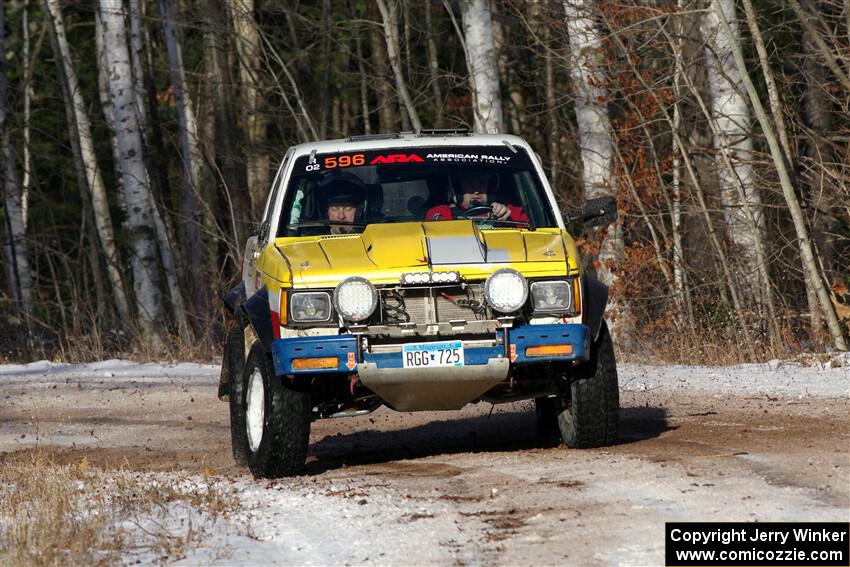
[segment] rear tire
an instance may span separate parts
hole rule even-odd
[[[591,353],[591,358],[586,365],[587,374],[571,383],[569,399],[562,398],[561,402],[562,406],[558,416],[558,425],[563,440],[569,448],[591,448],[611,445],[616,441],[619,409],[619,395],[616,362],[611,337],[606,324],[603,321],[598,339],[594,342]]]
[[[228,393],[228,398],[230,413],[230,421],[231,443],[233,457],[236,464],[241,465],[247,465],[247,440],[245,435],[244,418],[244,395],[242,374],[245,361],[244,352],[244,331],[240,326],[228,330],[225,344],[223,365],[227,365],[226,383],[220,385],[220,393],[224,387]]]
[[[284,383],[285,379],[275,375],[271,358],[257,342],[251,349],[242,374],[242,387],[244,395],[242,429],[246,444],[247,465],[256,478],[271,478],[295,475],[303,471],[308,449],[311,414],[310,394],[289,388]]]
[[[540,397],[535,398],[536,430],[538,440],[543,446],[550,447],[558,445],[561,439],[558,423],[558,399],[554,397]]]

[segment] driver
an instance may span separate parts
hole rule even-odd
[[[365,200],[363,188],[351,181],[344,179],[334,179],[322,188],[322,196],[326,204],[327,219],[334,222],[330,227],[330,234],[348,234],[353,232],[360,207]],[[346,224],[335,224],[337,223],[348,223]]]
[[[499,220],[508,220],[522,222],[528,222],[528,218],[521,207],[488,200],[488,194],[491,177],[478,174],[471,176],[459,176],[459,184],[462,191],[460,203],[451,203],[444,205],[437,205],[428,210],[425,217],[425,221],[440,220],[449,220],[465,216],[465,211],[482,207],[489,207],[493,218]]]

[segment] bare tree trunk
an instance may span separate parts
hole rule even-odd
[[[673,81],[674,101],[672,128],[676,133],[672,141],[672,152],[673,156],[672,171],[672,196],[670,209],[671,219],[671,229],[673,237],[673,273],[675,292],[678,297],[678,304],[686,306],[686,311],[680,311],[677,315],[677,320],[682,328],[682,317],[687,316],[689,324],[693,330],[694,322],[693,304],[690,297],[685,266],[684,252],[682,236],[682,182],[680,149],[678,145],[681,128],[681,111],[679,102],[681,95],[680,85],[682,80],[683,70],[682,62],[680,57],[675,57],[675,68]],[[675,23],[676,34],[679,38],[683,36],[681,17],[677,17]],[[679,12],[683,11],[683,1],[679,0],[678,6]]]
[[[30,55],[29,4],[29,0],[25,0],[22,12],[23,46],[23,53],[22,60],[27,67],[23,88],[24,110],[23,139],[23,167],[21,189],[21,206],[25,227],[28,223],[29,195],[32,182],[31,130],[31,110],[34,93],[33,84],[33,62]],[[40,49],[41,41],[44,36],[45,27],[43,25],[36,48],[36,54]]]
[[[396,102],[391,85],[387,78],[388,71],[387,62],[388,58],[386,42],[383,32],[383,27],[371,26],[369,33],[372,67],[378,101],[379,125],[379,133],[393,132],[398,130],[398,114]],[[375,3],[368,3],[371,19],[381,14],[375,14]]]
[[[397,0],[375,0],[382,16],[388,57],[395,77],[397,91],[414,130],[418,132],[423,128],[403,76],[402,71],[399,48],[398,25],[398,5]]]
[[[763,71],[769,99],[769,103],[781,145],[786,163],[792,170],[795,161],[784,118],[784,112],[779,97],[779,93],[773,73],[770,66],[768,53],[757,21],[757,17],[751,0],[743,0],[748,26],[756,47],[761,67]],[[823,320],[818,303],[816,288],[816,283],[811,280],[811,273],[804,269],[803,273],[812,331],[813,336],[818,335],[823,326]]]
[[[262,107],[264,99],[261,78],[261,40],[257,24],[254,17],[255,0],[228,0],[228,6],[236,33],[235,42],[239,62],[241,119],[245,133],[247,186],[251,200],[254,216],[258,218],[261,214],[269,186],[269,156],[265,149],[267,122]]]
[[[198,204],[198,198],[203,160],[199,139],[198,128],[192,103],[188,92],[183,61],[182,50],[169,0],[160,0],[159,4],[169,62],[170,74],[175,95],[180,134],[182,158],[181,215],[181,226],[185,260],[191,268],[189,272],[190,285],[193,290],[193,302],[196,315],[206,314],[209,310],[209,303],[205,285],[208,280],[204,261],[200,230],[202,223],[202,216]]]
[[[803,147],[804,165],[800,179],[805,185],[800,190],[808,213],[815,252],[819,254],[823,264],[828,267],[835,266],[836,238],[835,231],[830,229],[830,208],[841,206],[842,197],[834,192],[835,184],[828,172],[835,171],[836,153],[832,145],[827,140],[833,129],[829,89],[831,84],[827,70],[821,62],[822,58],[816,43],[809,34],[805,33],[802,38],[803,58],[802,73],[804,80],[802,115],[807,134]],[[814,318],[821,313],[815,309],[812,313],[813,336],[823,327],[822,320]],[[828,281],[840,281],[841,274],[828,269],[823,272]],[[807,295],[814,291],[809,272],[804,272],[807,276]],[[850,208],[850,199],[843,200]],[[850,5],[846,10],[850,18]],[[814,304],[810,296],[810,309]],[[844,177],[840,172],[836,172],[839,177]]]
[[[608,93],[604,86],[605,81],[601,68],[603,57],[601,39],[592,16],[590,0],[564,0],[570,49],[570,68],[575,99],[576,116],[579,130],[583,168],[583,184],[588,197],[612,194],[613,189],[610,185],[612,154],[612,131],[607,111]]]
[[[721,295],[724,301],[731,297],[732,304],[739,321],[743,322],[745,318],[742,304],[738,294],[738,288],[730,269],[730,261],[722,246],[710,214],[705,198],[705,193],[689,152],[682,139],[677,123],[665,111],[664,116],[670,127],[673,136],[674,146],[678,151],[677,155],[681,157],[698,200],[700,213],[703,217],[712,247],[715,253],[719,267],[723,275],[723,280],[726,287],[720,286]],[[672,47],[677,64],[682,71],[685,69],[685,63],[682,51],[681,38],[673,38],[664,30],[666,39]],[[751,356],[755,357],[754,343],[749,327],[743,323],[740,328],[744,336],[744,342]],[[637,69],[632,65],[634,75],[642,85],[653,97],[658,105],[662,107],[662,102],[655,93]],[[698,99],[699,95],[688,73],[682,72],[679,76]],[[679,113],[680,98],[677,97],[674,106],[674,112]]]
[[[404,56],[406,76],[408,82],[413,81],[412,59],[412,55],[410,43],[411,38],[410,19],[410,2],[402,2],[403,29],[404,49]]]
[[[7,90],[5,36],[5,6],[0,4],[0,154],[2,161],[0,169],[3,173],[0,183],[0,191],[2,191],[7,235],[7,244],[6,248],[8,277],[11,291],[17,307],[25,317],[29,326],[29,317],[32,313],[32,276],[30,270],[29,255],[26,245],[26,220],[23,208],[20,182],[17,172],[17,166],[10,139],[8,119],[10,115],[8,105]]]
[[[155,222],[149,176],[143,160],[143,145],[137,114],[122,6],[120,0],[101,0],[98,7],[103,27],[103,37],[109,75],[110,94],[113,106],[113,130],[118,142],[120,157],[119,167],[122,175],[127,206],[127,222],[132,251],[131,264],[133,269],[134,283],[138,320],[146,339],[154,352],[162,351],[162,304],[159,289],[159,266],[155,236],[151,229]],[[54,3],[58,0],[46,0]]]
[[[76,162],[82,173],[80,182],[84,184],[92,203],[92,209],[99,240],[107,265],[107,274],[113,289],[113,295],[119,315],[129,321],[131,316],[121,264],[114,233],[106,188],[102,179],[95,152],[89,116],[76,73],[71,63],[71,57],[58,0],[44,0],[45,12],[49,15],[51,34],[61,86],[66,101],[66,110],[71,140]]]
[[[357,64],[359,76],[359,90],[363,127],[363,133],[368,135],[372,132],[371,125],[368,84],[369,78],[366,72],[361,38],[362,34],[359,30],[354,33],[355,56],[357,60]],[[352,18],[356,18],[358,13],[355,0],[350,0],[350,10]]]
[[[217,166],[221,192],[219,199],[222,205],[218,214],[223,218],[222,223],[229,238],[228,250],[232,252],[232,270],[238,270],[241,266],[242,244],[247,236],[251,209],[250,197],[245,189],[246,177],[239,149],[242,144],[236,125],[238,120],[235,105],[237,99],[233,87],[234,82],[227,60],[228,47],[225,40],[229,36],[228,21],[223,15],[225,11],[219,0],[203,0],[201,4],[204,21],[204,39],[205,69],[210,81],[213,108],[216,152],[213,161]]]
[[[321,12],[322,24],[320,61],[316,62],[315,67],[321,66],[321,78],[316,95],[318,99],[319,113],[318,127],[320,139],[328,139],[328,124],[330,116],[330,111],[331,97],[329,96],[330,86],[330,79],[332,62],[331,53],[331,11],[332,9],[330,0],[322,0],[322,7]]]
[[[428,49],[428,64],[431,87],[434,99],[435,117],[435,127],[441,127],[443,122],[444,103],[440,83],[439,63],[438,52],[434,35],[432,16],[433,3],[427,0],[424,5],[427,47]]]
[[[747,93],[753,106],[759,123],[763,131],[779,176],[784,198],[792,217],[798,241],[803,269],[810,272],[812,281],[817,287],[817,293],[821,308],[826,317],[828,327],[833,339],[834,348],[841,350],[848,350],[847,342],[844,337],[826,286],[820,278],[817,263],[804,217],[788,170],[772,123],[760,101],[757,90],[747,71],[747,65],[740,46],[735,40],[736,34],[724,12],[717,10],[722,29],[730,44],[733,56]],[[719,0],[712,0],[712,5],[716,5]]]
[[[145,15],[143,11],[143,0],[129,0],[129,41],[131,61],[131,68],[133,72],[133,82],[136,99],[136,110],[139,123],[143,136],[147,129],[148,121],[145,107],[146,93],[143,70],[144,48],[144,33],[142,22]]]
[[[787,0],[799,19],[805,32],[810,40],[814,42],[818,49],[819,53],[823,58],[825,63],[844,87],[845,90],[850,90],[850,78],[840,66],[833,53],[812,21],[812,14],[802,8],[797,0]]]
[[[526,124],[525,98],[515,72],[512,72],[508,48],[509,44],[507,33],[499,18],[495,17],[492,22],[494,40],[497,51],[497,63],[501,80],[505,86],[508,96],[503,102],[503,109],[504,121],[510,124],[510,132],[517,135],[525,135]],[[495,11],[497,6],[493,6],[494,15],[498,16]]]
[[[570,66],[583,165],[583,184],[586,196],[590,198],[615,194],[615,189],[611,184],[613,147],[611,126],[607,110],[608,93],[604,86],[605,81],[601,68],[603,55],[600,35],[591,13],[592,5],[589,0],[563,0],[570,48]],[[617,278],[609,266],[623,257],[622,226],[611,227],[600,248],[598,274],[602,282],[611,286]]]
[[[551,42],[551,27],[544,22],[543,29],[543,35],[547,50],[544,59],[545,76],[546,110],[548,126],[550,172],[550,180],[553,187],[557,187],[560,167],[560,132],[555,91],[554,60],[549,46]]]
[[[741,77],[730,54],[731,44],[740,41],[733,0],[720,0],[711,4],[711,8],[705,12],[702,23],[711,102],[709,120],[714,136],[714,145],[717,152],[717,172],[720,184],[720,192],[729,240],[735,245],[736,270],[742,290],[749,304],[760,307],[771,292],[768,281],[763,281],[760,272],[764,265],[763,254],[759,254],[765,224],[761,198],[753,183],[751,117],[747,102],[741,91]],[[731,21],[734,35],[730,40],[721,30],[721,17]]]
[[[103,43],[102,24],[98,13],[95,13],[95,40],[98,65],[98,95],[104,117],[107,124],[111,123],[113,118],[113,110],[110,96],[105,49]],[[120,160],[120,155],[116,136],[110,136],[110,145],[112,152],[113,163],[118,164]],[[117,194],[121,195],[121,211],[126,215],[126,204],[123,200],[123,182],[119,175],[116,180],[116,185],[118,190]]]
[[[470,70],[470,79],[472,94],[475,131],[496,133],[504,131],[498,69],[489,0],[462,0],[460,3],[462,15],[467,63]]]

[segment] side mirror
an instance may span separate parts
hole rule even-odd
[[[606,226],[616,221],[618,217],[616,201],[615,196],[605,196],[587,200],[584,205],[582,211],[581,219],[586,227],[595,227]]]

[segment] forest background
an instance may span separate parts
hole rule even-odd
[[[615,195],[621,212],[617,225],[595,233],[572,226],[598,275],[610,285],[620,354],[691,363],[727,363],[847,349],[850,293],[850,0],[560,0],[316,0],[311,2],[242,0],[4,0],[0,5],[0,162],[3,278],[0,287],[0,360],[62,359],[77,360],[119,356],[211,357],[217,352],[224,324],[219,294],[238,282],[243,244],[256,227],[274,171],[288,146],[313,140],[435,127],[505,132],[522,136],[537,150],[564,212],[575,213],[587,197]]]

